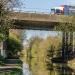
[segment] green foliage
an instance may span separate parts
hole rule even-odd
[[[4,0],[0,0],[0,32],[5,33],[5,30],[6,32],[9,27],[10,23],[10,21],[7,15],[8,15],[8,11],[4,8],[7,8],[4,6],[8,3]]]
[[[0,55],[0,65],[4,65],[5,59],[4,57]]]
[[[71,31],[75,31],[75,16],[64,16],[66,17],[62,17],[62,21],[64,22],[60,22],[56,25],[55,30],[63,31],[67,32]]]
[[[12,21],[9,17],[10,12],[8,11],[13,9],[13,7],[18,7],[19,3],[19,0],[0,0],[0,33],[1,33],[5,36],[3,38],[0,36],[1,39],[0,40],[8,39],[7,38],[6,34],[7,36],[6,32],[13,26],[14,22],[15,21]]]
[[[39,75],[48,75],[49,68],[50,69],[54,68],[53,67],[51,59],[55,56],[53,55],[58,56],[57,54],[59,49],[60,52],[59,45],[60,39],[59,39],[56,37],[48,37],[44,39],[43,39],[39,37],[32,37],[29,41],[29,47],[28,45],[29,48],[27,50],[28,53],[26,54],[28,54],[27,59],[29,60],[29,64],[30,68],[35,75],[38,75],[39,72]]]
[[[0,61],[4,61],[6,59],[4,57],[0,55]]]
[[[38,49],[39,51],[39,43],[43,40],[37,36],[35,37],[30,38],[29,42],[28,55],[28,61],[30,68],[30,69],[34,70],[32,69],[37,67],[34,65],[37,64],[38,61],[37,58],[39,56],[38,52],[39,54]],[[35,70],[36,70],[37,69],[35,69]]]
[[[54,53],[54,48],[52,44],[51,47],[49,47],[47,51],[47,55],[48,59],[52,58]]]
[[[4,40],[4,38],[5,38],[3,34],[1,32],[0,37],[0,42]]]
[[[8,0],[4,1],[6,0],[0,0],[0,40],[2,41],[6,39],[7,38],[6,33],[10,27],[11,23],[11,21],[7,15],[8,15],[8,10],[6,10],[6,6],[8,2]]]
[[[8,56],[13,57],[11,56],[16,57],[17,55],[17,53],[21,51],[23,47],[22,46],[21,42],[20,41],[15,39],[16,38],[9,37],[8,42]]]
[[[54,51],[54,46],[52,44],[47,50],[47,55],[46,60],[47,68],[48,70],[52,70],[53,68],[52,61],[51,60],[53,59]]]
[[[22,69],[15,68],[13,69],[4,71],[0,71],[0,75],[23,75],[22,70]]]

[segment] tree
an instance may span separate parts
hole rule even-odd
[[[13,7],[17,7],[19,4],[19,0],[0,0],[0,34],[1,34],[6,37],[4,39],[8,37],[4,35],[6,35],[8,31],[8,30],[13,24],[13,23],[8,16],[9,12]]]
[[[0,42],[3,41],[4,38],[3,34],[0,34]]]
[[[3,41],[3,50],[7,50],[7,46],[9,34],[9,29],[13,26],[14,22],[11,20],[10,19],[8,15],[10,14],[10,10],[14,9],[13,8],[13,7],[17,7],[19,4],[20,3],[19,0],[0,0],[0,41]]]
[[[56,30],[58,30],[62,31],[62,37],[63,35],[62,42],[62,57],[64,61],[68,60],[69,59],[69,55],[71,55],[70,52],[72,52],[73,48],[72,49],[73,45],[73,33],[75,29],[75,18],[74,20],[75,16],[65,16],[62,18],[63,22],[64,23],[58,23],[57,27],[56,25]],[[70,41],[69,42],[69,40],[70,40]]]
[[[8,48],[8,53],[7,51],[8,57],[12,58],[15,57],[15,58],[20,56],[18,56],[18,51],[19,53],[22,49],[23,48],[21,42],[19,40],[12,37],[9,37],[8,42],[8,46],[7,44]]]

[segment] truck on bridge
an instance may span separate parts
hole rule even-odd
[[[62,15],[75,15],[75,6],[67,5],[60,5],[62,6],[52,8],[51,10],[51,14],[55,14]]]

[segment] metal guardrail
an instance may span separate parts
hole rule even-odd
[[[28,13],[32,13],[45,14],[50,14],[52,13],[48,11],[50,11],[50,9],[44,9],[32,8],[26,8],[26,11],[25,8],[19,8],[21,9],[17,8],[13,8],[12,11],[17,12],[21,12]],[[44,12],[45,11],[47,12]]]

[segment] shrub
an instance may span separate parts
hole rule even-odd
[[[0,55],[0,65],[4,65],[5,59],[4,57]]]
[[[22,49],[23,48],[21,42],[19,40],[12,37],[9,37],[8,42],[7,49],[8,47],[8,53],[7,51],[8,55],[8,59],[10,56],[10,58],[14,57],[17,58],[18,56],[18,51],[19,53]]]

